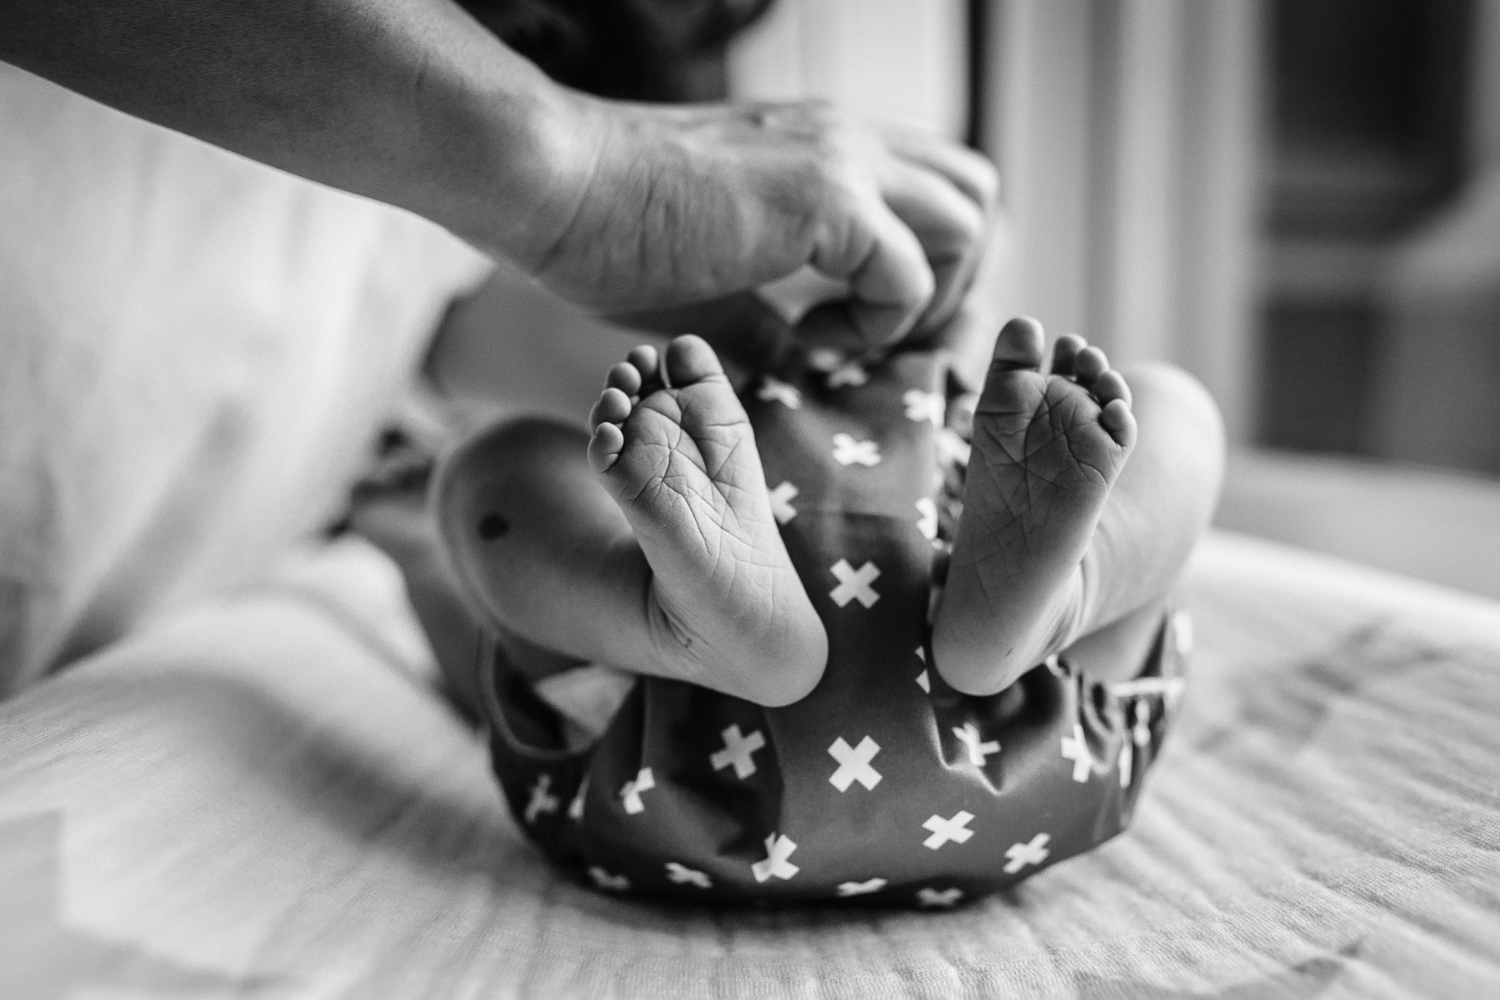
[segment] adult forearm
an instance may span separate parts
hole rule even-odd
[[[0,7],[0,57],[106,104],[308,178],[400,206],[427,216],[494,253],[525,256],[548,239],[572,206],[548,203],[550,191],[568,191],[553,175],[580,159],[569,155],[569,115],[557,113],[573,99],[446,0],[305,0],[298,4],[236,0],[68,0],[9,0]]]
[[[303,176],[416,211],[519,266],[563,297],[604,312],[627,312],[697,304],[748,291],[808,265],[848,285],[849,297],[823,324],[852,332],[865,347],[886,347],[923,317],[935,328],[952,314],[973,272],[997,192],[993,169],[982,159],[936,139],[881,134],[820,105],[712,105],[678,108],[604,101],[556,85],[445,0],[133,0],[8,0],[0,6],[0,57],[123,110]]]

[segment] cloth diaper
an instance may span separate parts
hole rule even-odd
[[[618,686],[625,697],[601,729],[579,746],[565,713],[507,666],[496,645],[488,648],[482,682],[494,769],[518,824],[546,856],[601,891],[700,902],[845,902],[944,908],[1001,889],[1122,832],[1180,701],[1191,628],[1183,613],[1167,614],[1139,677],[1116,685],[1090,681],[1063,657],[1052,657],[994,696],[972,697],[951,690],[932,667],[930,623],[958,516],[968,449],[960,401],[941,354],[910,350],[877,364],[758,377],[742,391],[785,544],[829,637],[829,660],[816,690],[794,705],[771,709],[683,682],[640,676]]]

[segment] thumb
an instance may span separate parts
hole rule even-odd
[[[847,313],[868,348],[886,347],[904,336],[924,312],[934,292],[935,278],[916,235],[875,195],[852,207],[835,226],[825,227],[814,247],[811,264],[826,276],[848,282],[850,296]]]

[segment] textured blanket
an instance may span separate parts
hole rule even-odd
[[[391,566],[351,542],[309,557],[263,591],[168,620],[0,706],[0,997],[873,997],[1476,997],[1500,994],[1500,606],[1233,535],[1214,537],[1195,558],[1185,596],[1196,623],[1195,682],[1130,831],[1099,849],[959,912],[725,912],[606,899],[559,879],[514,829],[490,777],[483,742],[428,691],[425,662]]]

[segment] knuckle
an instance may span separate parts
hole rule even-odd
[[[998,190],[1000,179],[998,169],[992,160],[981,152],[965,148],[964,153],[969,157],[975,168],[976,176],[982,179],[982,183],[986,184],[988,190]]]
[[[986,213],[992,211],[998,203],[1001,191],[1001,178],[997,167],[985,156],[976,153],[972,154],[974,165],[974,180],[983,203],[983,207]]]
[[[757,121],[769,127],[773,127],[785,133],[809,140],[835,133],[841,125],[842,117],[834,105],[825,100],[815,99],[790,102],[765,103],[754,106]]]
[[[965,205],[962,209],[954,213],[950,221],[959,245],[966,250],[977,246],[983,242],[987,229],[987,217],[983,210],[975,206]]]
[[[807,189],[815,203],[824,210],[841,214],[855,214],[859,209],[859,197],[854,175],[847,160],[835,150],[827,150],[814,157],[807,170]]]

